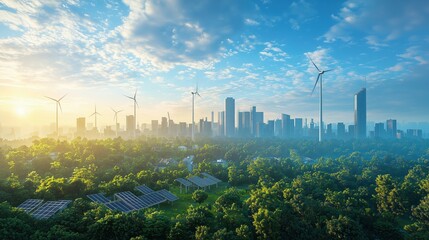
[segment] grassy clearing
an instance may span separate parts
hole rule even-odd
[[[173,186],[169,188],[171,192],[179,197],[179,200],[172,203],[165,203],[160,205],[159,210],[165,211],[165,215],[171,218],[175,218],[179,214],[187,213],[186,212],[187,209],[191,204],[196,205],[198,204],[192,199],[192,194],[194,190],[190,189],[186,194],[184,188],[182,188],[182,192],[181,194],[179,186]],[[202,204],[213,204],[219,196],[223,194],[225,190],[229,187],[227,183],[219,183],[218,187],[213,186],[209,189],[205,189],[208,194],[208,199]]]

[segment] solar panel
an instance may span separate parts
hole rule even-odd
[[[60,200],[58,201],[48,201],[42,205],[42,206],[35,210],[32,214],[36,219],[45,219],[49,218],[55,214],[59,211],[67,207],[67,205],[71,203],[71,200]]]
[[[125,203],[123,201],[119,200],[120,201],[116,201],[105,203],[104,205],[108,208],[112,210],[116,210],[127,213],[128,212],[133,211],[131,210],[135,210],[129,206]]]
[[[197,176],[191,176],[193,177],[189,177],[188,180],[199,187],[205,188],[204,187],[208,186],[206,182],[201,178]]]
[[[17,207],[22,209],[27,213],[29,213],[38,207],[43,203],[43,200],[39,199],[28,199],[21,204]]]
[[[192,183],[187,180],[183,178],[178,178],[174,180],[187,187],[188,187],[192,186]]]
[[[155,191],[145,185],[141,185],[134,188],[144,194],[147,194],[152,193]]]
[[[142,209],[147,207],[147,204],[142,201],[142,200],[132,193],[128,191],[124,192],[117,193],[116,192],[115,197],[121,200],[134,209]]]
[[[105,194],[98,193],[96,194],[91,194],[86,196],[92,201],[98,203],[106,203],[110,202],[110,198],[109,200],[108,198],[103,195]]]
[[[209,178],[217,183],[222,182],[221,180],[209,174],[204,172],[204,173],[201,174],[207,178]]]
[[[165,189],[163,189],[156,192],[158,193],[164,197],[169,201],[171,202],[174,201],[178,200],[179,198],[175,195],[169,191]]]
[[[164,196],[157,192],[154,192],[152,193],[140,196],[139,197],[142,201],[146,203],[148,207],[150,207],[161,203],[166,201],[167,200]]]
[[[202,178],[202,179],[208,187],[209,186],[216,184],[217,183],[213,180],[209,178]]]

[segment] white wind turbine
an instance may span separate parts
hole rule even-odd
[[[197,83],[196,88],[194,92],[191,92],[192,96],[192,121],[191,138],[193,142],[195,139],[194,133],[195,129],[194,112],[195,107],[194,109],[195,94],[196,95],[197,95],[201,97],[198,91],[198,85]]]
[[[97,131],[98,133],[97,122],[97,115],[102,115],[98,112],[97,111],[96,106],[95,104],[95,109],[94,113],[93,113],[88,117],[94,116],[95,118],[95,128]]]
[[[134,106],[134,131],[133,135],[134,133],[134,139],[136,136],[136,129],[137,131],[136,122],[137,124],[136,117],[136,108],[138,105],[136,98],[137,90],[137,88],[133,97],[125,95],[124,96],[128,98],[133,100]]]
[[[122,110],[116,110],[112,108],[111,109],[113,110],[114,114],[115,127],[116,131],[116,136],[118,136],[118,113],[124,111]]]
[[[45,97],[56,102],[56,130],[57,138],[59,138],[59,132],[58,115],[58,106],[60,109],[62,113],[62,109],[60,101],[68,94],[65,94],[65,95],[58,99],[56,99],[46,96]]]
[[[310,59],[310,60],[318,72],[318,75],[315,84],[313,88],[312,93],[313,94],[319,80],[320,78],[320,95],[319,122],[319,142],[322,142],[323,128],[323,110],[322,105],[323,99],[322,95],[323,83],[322,77],[323,79],[323,74],[327,72],[331,71],[334,69],[324,70],[321,71],[313,61],[309,55],[306,56]]]

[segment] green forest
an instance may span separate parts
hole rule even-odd
[[[0,141],[0,239],[212,239],[429,239],[429,140],[393,140],[331,141],[319,142],[303,140],[262,139],[246,140],[200,140],[195,143],[185,139],[141,138],[134,140],[115,139],[91,140],[79,138],[69,141],[46,138],[34,140],[31,144],[13,147],[6,141]],[[134,191],[135,186],[145,184],[155,190],[168,189],[179,197],[178,201],[143,210],[124,213],[110,210],[103,205],[91,202],[85,195],[103,192],[108,196],[121,191]],[[38,220],[16,207],[29,198],[48,200],[68,199],[73,201],[66,209],[46,220]],[[218,187],[181,193],[175,179],[198,175],[204,171],[224,181]],[[181,159],[194,154],[194,170],[190,173]],[[172,164],[164,168],[158,168],[159,160],[172,157],[179,164]],[[216,164],[217,159],[227,160],[227,165]],[[186,146],[188,150],[180,150],[178,146]]]

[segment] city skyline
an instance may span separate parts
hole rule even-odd
[[[286,3],[279,1],[215,1],[203,1],[199,6],[192,6],[185,1],[163,2],[127,1],[123,2],[101,1],[94,6],[80,1],[46,2],[0,2],[0,47],[3,56],[0,60],[0,126],[44,126],[55,123],[55,110],[52,101],[43,97],[48,96],[56,99],[68,94],[61,102],[63,113],[59,112],[59,127],[74,126],[78,117],[85,117],[88,124],[95,104],[101,115],[97,118],[99,128],[115,125],[111,108],[124,110],[117,121],[125,127],[125,116],[133,115],[133,103],[123,96],[138,92],[137,124],[149,123],[154,119],[159,120],[169,112],[176,121],[191,122],[191,93],[198,82],[202,98],[196,98],[195,120],[210,116],[212,111],[222,111],[225,97],[232,96],[236,100],[235,111],[247,111],[253,106],[264,112],[266,119],[278,119],[282,113],[318,121],[318,92],[310,96],[317,72],[305,55],[308,54],[321,69],[335,69],[324,77],[324,122],[353,122],[353,94],[363,87],[367,88],[367,119],[376,122],[391,118],[411,122],[428,122],[429,116],[426,76],[429,56],[428,46],[429,36],[424,27],[429,23],[429,10],[424,1],[376,1],[352,1],[323,3],[302,0]],[[213,21],[223,16],[224,21]],[[379,8],[383,8],[383,14],[379,15]]]

